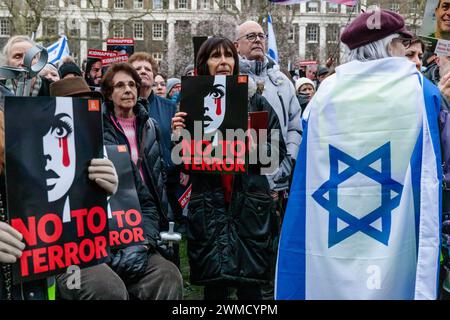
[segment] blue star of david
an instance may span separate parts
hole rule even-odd
[[[387,143],[359,160],[355,159],[342,151],[329,144],[330,166],[330,178],[315,191],[312,196],[319,204],[329,212],[329,216],[328,247],[330,248],[348,238],[359,231],[387,246],[389,241],[391,225],[391,212],[399,205],[403,186],[391,178],[390,143]],[[349,179],[357,173],[360,173],[377,182],[381,185],[381,206],[359,219],[350,213],[338,207],[338,188],[340,184]],[[381,172],[380,172],[369,166],[380,159],[381,161]],[[338,232],[338,219],[340,219],[349,225]],[[381,231],[370,225],[381,217]],[[348,165],[348,168],[339,173],[339,161]],[[391,190],[398,194],[391,199]],[[324,197],[326,193],[329,193],[328,199]]]

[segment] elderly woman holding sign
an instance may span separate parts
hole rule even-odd
[[[237,298],[242,299],[262,299],[260,285],[268,283],[271,279],[271,262],[274,257],[279,225],[279,218],[276,213],[274,201],[271,196],[271,189],[267,177],[260,174],[259,168],[250,164],[248,173],[240,174],[218,174],[196,173],[191,174],[192,184],[192,192],[189,205],[188,220],[188,254],[191,268],[190,273],[192,283],[205,285],[204,299],[229,299],[229,289],[233,287],[237,288]],[[197,59],[198,75],[239,75],[238,55],[233,44],[229,39],[221,37],[211,37],[200,47]],[[222,89],[223,83],[216,77],[214,83],[213,99],[204,98],[205,112],[203,119],[203,127],[206,134],[217,129],[226,112],[233,112],[231,104],[227,109],[225,97],[234,94]],[[279,148],[279,158],[275,159],[280,164],[286,153],[286,148],[281,136],[278,118],[267,101],[257,93],[255,84],[249,84],[248,111],[266,111],[268,115],[268,130],[278,129],[279,146],[266,142],[272,149]],[[172,120],[173,131],[180,134],[185,126],[186,112],[178,112]],[[251,147],[251,152],[257,148]]]
[[[151,221],[147,222],[148,229],[159,238],[160,225],[167,221],[161,203],[161,188],[157,187],[163,179],[163,162],[159,145],[158,134],[159,130],[155,121],[150,118],[144,107],[137,100],[141,79],[133,67],[127,63],[112,64],[102,79],[102,92],[105,98],[104,125],[104,139],[106,144],[127,145],[132,160],[137,169],[138,180],[142,180],[149,190],[156,205],[151,207],[155,212]],[[138,254],[148,256],[148,263],[139,277],[143,282],[143,286],[137,286],[136,294],[141,295],[140,299],[182,299],[182,278],[180,272],[174,264],[161,256],[156,250],[156,239],[154,241],[150,246],[149,250],[136,252]],[[136,269],[133,265],[129,269]]]

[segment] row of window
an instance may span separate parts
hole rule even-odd
[[[306,42],[319,42],[319,34],[320,28],[318,24],[308,24],[306,28]],[[88,28],[88,35],[91,39],[102,38],[101,21],[89,21]],[[164,40],[164,23],[153,23],[151,31],[153,40],[157,41]],[[133,22],[133,38],[137,40],[143,40],[145,32],[144,22],[140,21]],[[339,38],[340,28],[338,24],[332,24],[327,27],[327,41],[335,41]],[[58,34],[58,22],[55,20],[45,21],[44,30],[44,34],[49,35],[54,35]],[[121,38],[125,37],[125,31],[124,24],[112,22],[110,27],[113,31],[112,37]],[[2,18],[0,21],[0,36],[10,36],[10,22],[8,18]],[[291,41],[295,41],[295,26],[293,25],[290,29],[288,40]],[[78,32],[70,34],[74,36],[78,35]]]

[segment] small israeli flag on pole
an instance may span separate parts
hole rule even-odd
[[[268,18],[268,53],[271,58],[277,63],[279,63],[279,59],[275,36],[273,28],[272,23],[271,15],[269,13]]]
[[[48,63],[56,64],[65,56],[69,56],[70,54],[67,37],[66,36],[62,36],[57,42],[48,47],[47,46],[48,56]]]

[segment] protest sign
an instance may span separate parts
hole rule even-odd
[[[19,262],[13,265],[13,273],[14,283],[41,278],[63,272],[71,265],[89,266],[104,262],[109,255],[106,193],[97,184],[88,178],[88,168],[91,158],[103,158],[103,137],[100,101],[65,97],[5,97],[5,133],[7,204],[11,225],[23,235],[26,247]]]
[[[450,0],[428,0],[426,4],[424,15],[421,28],[419,34],[421,38],[424,42],[428,50],[437,53],[437,54],[450,55],[450,50],[446,49],[450,46],[450,26],[448,23],[447,13],[450,8]]]
[[[197,172],[222,173],[246,173],[246,134],[248,123],[247,105],[248,101],[248,76],[229,76],[219,75],[212,76],[182,77],[182,93],[180,110],[187,113],[185,122],[188,136],[184,136],[175,153],[179,150],[186,169]]]
[[[110,244],[111,248],[120,248],[132,245],[141,244],[145,243],[142,213],[137,192],[135,186],[131,164],[131,160],[126,145],[110,145],[105,146],[108,158],[112,161],[118,175],[119,181],[118,189],[114,195],[109,198],[109,211],[108,209]]]
[[[110,38],[108,39],[107,40],[107,50],[115,52],[119,54],[125,54],[129,57],[130,56],[134,53],[134,39],[130,38]]]

